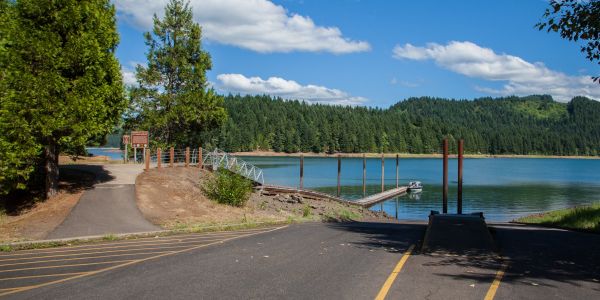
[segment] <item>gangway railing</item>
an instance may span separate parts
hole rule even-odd
[[[207,166],[211,166],[213,170],[218,170],[218,168],[223,168],[243,176],[261,185],[264,185],[264,179],[263,170],[249,163],[238,157],[216,148],[211,151],[203,151],[203,165]]]

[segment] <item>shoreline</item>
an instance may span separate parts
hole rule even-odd
[[[291,153],[267,151],[250,151],[248,152],[233,152],[230,154],[237,156],[264,157],[298,157],[302,155],[306,157],[337,157],[338,155],[349,158],[360,158],[364,155],[368,158],[377,158],[381,157],[381,153],[336,153],[332,154],[324,153],[315,153],[311,152],[305,153],[298,152],[296,153]],[[600,159],[600,156],[568,156],[546,155],[527,155],[505,154],[498,155],[484,154],[465,154],[464,158],[528,158],[551,159]],[[400,153],[385,153],[383,157],[390,158],[395,158],[396,154],[398,154],[399,158],[442,158],[442,154],[422,154]],[[450,154],[448,158],[456,158],[457,154]]]

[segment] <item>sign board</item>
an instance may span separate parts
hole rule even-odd
[[[149,135],[148,131],[132,131],[131,134],[131,143],[134,148],[143,148],[148,146],[149,140]]]
[[[122,139],[122,143],[125,145],[128,145],[130,142],[130,136],[128,135],[123,135]]]

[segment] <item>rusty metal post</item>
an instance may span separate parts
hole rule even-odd
[[[188,167],[189,166],[190,156],[190,148],[188,147],[186,147],[185,154],[185,167]]]
[[[144,157],[145,163],[145,171],[147,171],[149,170],[150,162],[150,151],[149,149],[145,149],[145,155],[144,153],[145,159]]]
[[[363,197],[367,196],[366,195],[366,156],[363,152],[363,179],[362,183],[363,193]]]
[[[448,203],[448,140],[444,138],[443,143],[443,213],[447,213]]]
[[[340,197],[341,191],[341,155],[338,154],[338,164],[337,181],[337,196]]]
[[[396,188],[400,187],[399,186],[399,156],[400,155],[396,154]]]
[[[458,142],[458,177],[457,198],[457,214],[462,214],[462,200],[463,186],[462,188],[463,182],[463,157],[464,145],[464,141],[465,140],[461,139]]]
[[[304,167],[304,156],[302,153],[300,156],[300,183],[299,185],[300,189],[303,189],[303,185]]]
[[[203,166],[203,158],[202,147],[199,147],[198,152],[199,150],[198,155],[198,168],[202,168]]]
[[[159,169],[161,168],[162,160],[162,153],[161,148],[157,148],[157,168]]]
[[[170,150],[170,167],[174,167],[174,147],[171,147]]]
[[[384,168],[385,170],[384,161],[384,155],[382,152],[381,159],[381,192],[383,192],[385,191],[384,182]]]

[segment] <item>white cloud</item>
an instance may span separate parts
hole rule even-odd
[[[278,77],[270,77],[265,80],[259,77],[247,77],[241,74],[221,74],[216,77],[219,81],[218,88],[227,92],[258,95],[262,94],[266,94],[292,100],[303,100],[312,103],[319,103],[339,105],[360,105],[368,100],[365,98],[352,96],[343,91],[315,85],[302,85],[292,80],[288,80]]]
[[[343,36],[340,30],[336,27],[325,27],[316,25],[310,17],[290,13],[283,7],[266,0],[190,0],[193,11],[194,19],[202,26],[204,38],[223,44],[232,45],[263,53],[300,51],[315,52],[329,52],[338,54],[367,51],[371,48],[368,42],[351,40]],[[164,13],[164,7],[168,0],[116,0],[115,3],[119,17],[145,30],[150,30],[152,26],[152,17],[154,13],[161,17]]]
[[[121,70],[122,77],[124,85],[129,86],[137,84],[137,81],[135,76],[135,72],[129,69],[122,67]]]
[[[403,46],[397,45],[393,50],[393,57],[399,59],[422,60],[433,60],[437,65],[463,75],[475,78],[493,81],[507,81],[501,89],[496,89],[484,87],[475,87],[480,91],[493,94],[510,95],[551,94],[555,100],[565,102],[576,96],[584,96],[595,99],[600,99],[600,85],[593,82],[590,76],[571,76],[550,69],[540,62],[531,63],[519,57],[506,54],[497,54],[492,49],[481,47],[471,42],[463,42],[453,41],[445,45],[430,43],[423,47],[414,46],[408,43]]]

